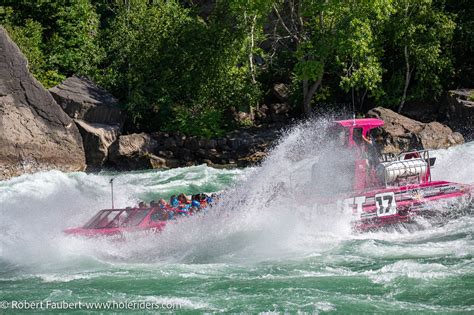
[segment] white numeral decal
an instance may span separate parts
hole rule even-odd
[[[363,209],[363,205],[366,201],[366,197],[364,196],[360,196],[356,197],[353,197],[345,199],[342,201],[338,201],[338,208],[341,209],[342,207],[343,212],[348,214],[351,213],[353,214],[362,213]]]
[[[381,217],[393,215],[397,213],[395,196],[393,192],[388,192],[386,193],[376,194],[375,197],[375,203],[377,214],[377,216]]]

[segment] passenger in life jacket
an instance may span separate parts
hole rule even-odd
[[[160,200],[159,198],[158,207],[160,207],[162,209],[168,208],[168,205],[165,200],[161,198]]]
[[[158,208],[163,210],[167,212],[168,214],[168,220],[172,220],[175,219],[174,216],[175,214],[171,207],[167,204],[165,200],[161,198],[158,202]]]
[[[200,208],[203,208],[207,206],[207,200],[206,202],[207,195],[203,194],[205,193],[202,193],[195,195],[193,199],[193,203],[195,201],[199,203],[200,205],[199,209]]]
[[[167,209],[170,213],[170,218],[174,218],[174,215],[177,214],[181,214],[182,211],[179,208],[179,204],[180,206],[178,199],[175,195],[172,195],[170,198],[169,204],[167,205]]]
[[[177,197],[174,195],[173,194],[170,198],[169,206],[172,208],[177,208],[179,206],[179,202]]]
[[[143,209],[144,209],[148,208],[147,204],[145,202],[141,201],[140,203],[139,201],[138,208]]]
[[[178,200],[180,203],[181,204],[191,204],[191,201],[189,200],[188,199],[184,193],[182,193],[178,195]]]
[[[191,206],[192,207],[196,209],[197,210],[199,210],[201,207],[201,202],[198,200],[196,199],[192,201]]]
[[[201,204],[199,200],[200,200],[199,194],[197,194],[192,196],[192,200],[189,209],[190,214],[193,214],[197,212],[201,209]]]
[[[177,214],[186,215],[188,214],[188,211],[191,205],[190,203],[186,203],[187,199],[185,195],[181,194],[177,197],[174,195],[171,196],[169,205],[172,211]]]
[[[214,202],[215,196],[216,196],[215,194],[211,194],[209,197],[208,195],[206,201],[208,205],[209,205]]]
[[[181,212],[182,215],[186,215],[189,211],[191,207],[191,203],[187,204],[180,204],[178,207],[178,208]]]
[[[218,194],[214,193],[212,194],[211,195],[207,197],[206,201],[208,205],[208,206],[212,207],[218,200],[219,202],[220,196]]]

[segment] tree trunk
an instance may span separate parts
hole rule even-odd
[[[406,44],[404,47],[404,52],[406,67],[405,79],[405,83],[401,101],[398,108],[398,114],[399,112],[400,114],[403,109],[406,99],[407,91],[411,78],[411,76],[413,69],[410,69],[410,66],[408,52],[408,48]]]
[[[365,101],[366,94],[367,96],[368,89],[366,88],[364,92],[360,98],[359,99],[359,111],[362,111],[363,110],[363,106]]]
[[[306,101],[308,93],[308,80],[304,79],[303,82],[303,112],[304,114],[308,114],[310,110],[309,105]]]
[[[252,83],[255,84],[256,84],[255,66],[253,60],[253,52],[255,43],[254,42],[254,35],[256,20],[257,16],[255,14],[251,22],[250,36],[251,44],[250,42],[249,60],[251,76]]]
[[[303,80],[303,93],[304,99],[303,104],[304,114],[308,117],[311,112],[311,101],[313,97],[320,85],[322,81],[322,77],[315,82],[309,88],[308,81],[309,80]]]

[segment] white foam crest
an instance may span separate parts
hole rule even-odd
[[[430,279],[439,279],[453,276],[457,273],[459,274],[460,272],[451,267],[449,267],[436,263],[420,263],[409,260],[402,260],[385,266],[378,270],[366,271],[362,273],[370,278],[375,283],[380,283],[382,284],[391,282],[398,278],[403,277],[413,279],[427,280]]]
[[[383,243],[372,241],[363,242],[360,246],[357,246],[357,252],[361,255],[374,258],[423,258],[446,257],[450,256],[457,257],[464,257],[474,254],[474,242],[469,239],[463,239],[459,240],[442,242],[428,242],[420,244],[418,243],[406,243],[394,242],[389,245],[385,242]]]
[[[100,275],[84,274],[38,274],[37,277],[39,277],[42,281],[47,283],[50,282],[68,282],[77,280],[90,279],[95,278],[93,277],[97,277]]]

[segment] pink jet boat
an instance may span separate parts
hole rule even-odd
[[[337,194],[338,203],[345,213],[352,213],[354,230],[363,231],[377,229],[395,224],[413,221],[415,217],[420,215],[433,216],[440,214],[439,208],[460,205],[467,205],[473,201],[474,189],[472,185],[456,183],[445,181],[432,181],[431,176],[431,169],[435,163],[435,158],[430,157],[428,150],[418,150],[396,154],[377,154],[376,158],[370,158],[370,145],[368,140],[373,131],[384,124],[383,120],[371,118],[336,121],[331,131],[340,137],[345,147],[354,157],[349,163],[350,174],[349,189],[343,194]]]
[[[165,209],[157,208],[127,208],[125,209],[107,209],[101,210],[82,227],[71,228],[64,230],[64,233],[69,235],[93,237],[98,236],[113,236],[122,237],[124,233],[141,231],[152,232],[161,232],[169,220],[172,219],[170,212]]]

